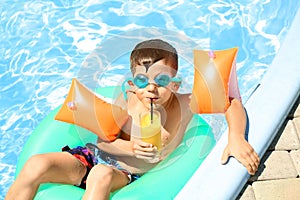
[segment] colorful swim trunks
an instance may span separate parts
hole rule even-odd
[[[70,153],[74,156],[86,166],[87,171],[80,185],[78,186],[84,189],[86,188],[86,180],[89,173],[93,166],[97,165],[98,164],[103,164],[119,170],[121,171],[128,176],[129,180],[128,184],[131,183],[136,180],[141,176],[139,175],[133,174],[127,170],[123,169],[117,162],[116,160],[105,152],[100,149],[95,145],[90,143],[89,143],[84,147],[79,146],[77,147],[72,149],[67,146],[63,147],[62,150]]]

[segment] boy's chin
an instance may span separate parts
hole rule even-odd
[[[146,101],[143,103],[146,108],[150,110],[151,108],[151,101]],[[153,104],[152,104],[154,109],[157,109],[161,107],[161,104],[158,102],[153,102]]]

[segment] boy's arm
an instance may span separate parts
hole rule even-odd
[[[117,139],[111,142],[104,142],[98,139],[97,146],[102,150],[110,154],[120,156],[133,156],[133,150],[132,150],[133,145],[132,141],[122,140],[124,139],[118,138]]]
[[[251,145],[247,142],[245,138],[246,120],[246,114],[243,106],[241,102],[237,99],[232,99],[231,104],[225,114],[228,125],[229,130],[228,137],[228,143],[224,150],[221,161],[222,164],[225,164],[228,160],[229,156],[233,156],[247,168],[249,174],[253,174],[257,171],[260,160],[257,154]]]

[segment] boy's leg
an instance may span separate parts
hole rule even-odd
[[[53,182],[54,183],[63,183],[75,185],[80,183],[86,172],[86,168],[79,160],[69,153],[65,152],[61,152],[59,153],[49,153],[45,154],[35,155],[28,160],[24,166],[22,170],[15,181],[12,185],[7,194],[5,200],[19,200],[33,199],[38,188],[41,183]]]
[[[88,199],[98,199],[105,200],[109,199],[110,193],[111,192],[121,188],[127,185],[129,181],[129,179],[127,175],[123,172],[114,168],[100,164],[98,164],[92,168],[87,178],[86,191],[83,197],[83,200]]]

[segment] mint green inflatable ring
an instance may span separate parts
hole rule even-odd
[[[198,115],[194,115],[187,128],[183,140],[179,146],[163,161],[136,181],[121,189],[111,194],[111,199],[137,200],[144,199],[150,199],[163,200],[174,199],[178,193],[190,178],[209,153],[216,143],[211,129],[207,123]],[[82,139],[82,132],[86,137],[84,141],[95,142],[98,136],[78,126],[54,120],[54,117],[60,108],[57,108],[50,113],[39,125],[30,136],[24,147],[17,164],[16,175],[17,176],[25,163],[32,155],[49,152],[61,152],[61,148],[67,144],[71,147],[75,147],[79,145],[84,146]],[[75,186],[60,184],[52,184],[48,183],[40,186],[34,200],[80,200],[85,190]],[[113,97],[113,91],[116,87],[107,87],[96,91],[103,96],[109,98]],[[78,135],[79,131],[81,136]]]

